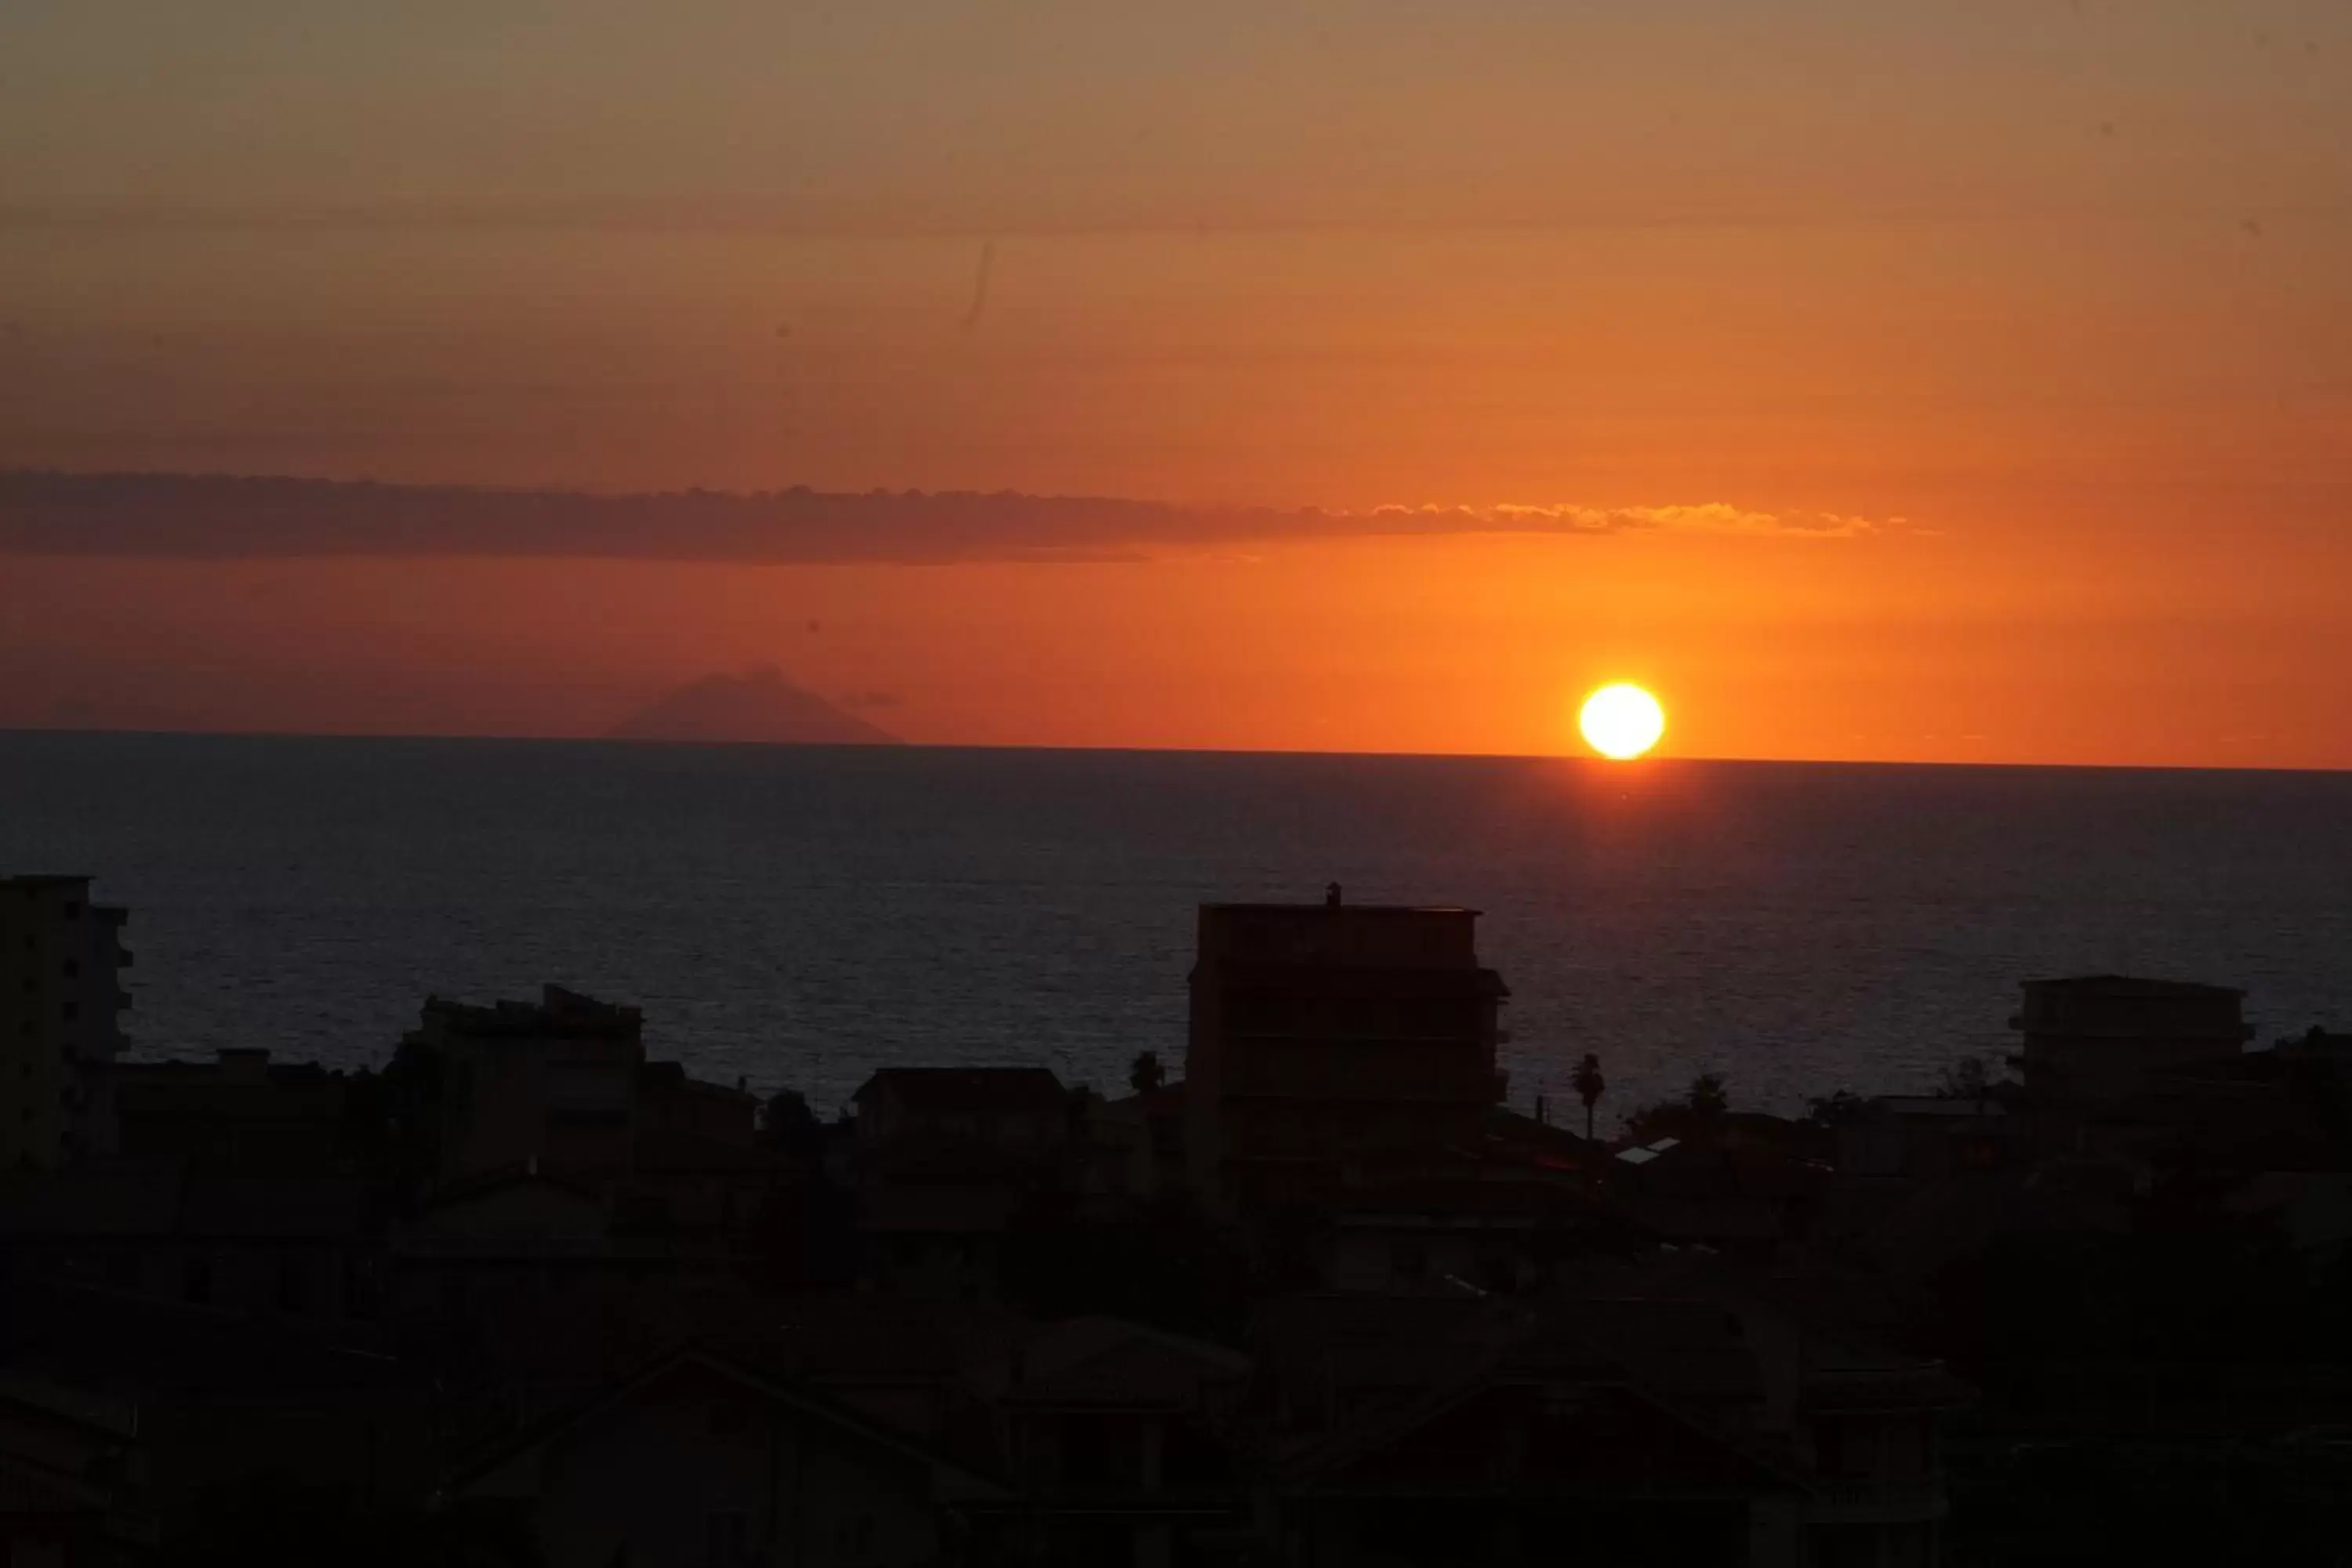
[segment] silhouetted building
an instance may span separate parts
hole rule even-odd
[[[1023,1211],[1069,1179],[1073,1134],[1080,1130],[1072,1096],[1049,1068],[885,1068],[875,1073],[856,1093],[856,1121],[848,1153],[849,1176],[856,1193],[860,1282],[916,1299],[985,1300],[996,1290],[1006,1234]]]
[[[222,1048],[213,1062],[116,1062],[111,1072],[121,1158],[140,1162],[191,1159],[223,1168],[320,1168],[334,1163],[345,1155],[349,1129],[348,1079],[314,1064],[273,1064],[266,1048]]]
[[[457,1500],[513,1510],[524,1522],[548,1568],[705,1568],[711,1564],[803,1563],[814,1567],[950,1562],[944,1506],[1000,1495],[1002,1489],[957,1464],[936,1448],[809,1385],[716,1348],[692,1347],[664,1356],[608,1393],[465,1467],[450,1491]]]
[[[1620,1150],[1614,1159],[1624,1211],[1649,1234],[1670,1243],[1702,1245],[1761,1261],[1809,1237],[1830,1196],[1833,1140],[1820,1128],[1760,1113],[1728,1111],[1680,1123],[1680,1133]]]
[[[486,1007],[436,998],[425,1002],[420,1026],[404,1043],[436,1058],[440,1070],[439,1168],[446,1177],[530,1165],[552,1171],[620,1171],[631,1163],[638,1078],[645,1065],[641,1012],[548,985],[539,1004],[502,1000]]]
[[[2024,1154],[2007,1098],[1988,1096],[1885,1096],[1874,1098],[1837,1127],[1837,1168],[1840,1175],[1880,1181],[1922,1183],[1990,1174],[2014,1169]]]
[[[1069,1093],[1052,1071],[1043,1068],[894,1068],[877,1070],[855,1094],[858,1145],[869,1150],[908,1140],[952,1139],[1017,1155],[1042,1155],[1066,1142],[1069,1134]]]
[[[733,1087],[690,1078],[680,1062],[647,1061],[637,1074],[635,1120],[640,1139],[656,1132],[705,1140],[737,1147],[749,1147],[757,1139],[759,1100],[739,1082]]]
[[[1195,1190],[1214,1205],[1243,1209],[1328,1196],[1368,1157],[1409,1153],[1439,1164],[1477,1148],[1484,1114],[1504,1096],[1505,1081],[1496,1066],[1499,1008],[1508,991],[1494,971],[1479,965],[1475,942],[1475,910],[1457,908],[1345,905],[1335,887],[1321,905],[1213,904],[1201,907],[1186,1067],[1187,1152]]]
[[[2149,1087],[2151,1076],[2171,1066],[2240,1052],[2252,1033],[2242,1016],[2242,990],[2204,984],[2101,975],[2025,983],[2023,1009],[2011,1022],[2022,1037],[2021,1052],[2011,1059],[2023,1073],[2026,1094],[2039,1107],[2068,1106],[2090,1108],[2123,1100]]]
[[[113,1151],[114,1125],[107,1068],[121,1045],[119,1013],[131,1005],[118,974],[131,960],[119,940],[126,911],[89,902],[90,878],[77,876],[16,876],[0,879],[0,1170],[27,1165],[42,1169]]]
[[[1100,1564],[1120,1568],[1234,1562],[1235,1549],[1256,1535],[1252,1492],[1237,1435],[1253,1368],[1248,1357],[1222,1346],[1111,1317],[1086,1317],[1048,1323],[1021,1334],[1003,1354],[971,1369],[965,1380],[993,1414],[992,1447],[1001,1457],[1010,1495],[1001,1500],[976,1499],[965,1506],[979,1536],[1014,1561]]]
[[[261,1318],[312,1322],[372,1321],[381,1309],[379,1244],[362,1183],[355,1175],[310,1171],[225,1171],[191,1163],[114,1164],[0,1180],[0,1247],[10,1277],[44,1279]]]
[[[1189,1190],[1190,1173],[1185,1153],[1186,1086],[1181,1081],[1139,1093],[1096,1102],[1089,1107],[1087,1131],[1089,1143],[1087,1176],[1089,1192],[1144,1200]]]
[[[118,1536],[182,1538],[224,1497],[265,1489],[281,1500],[314,1488],[361,1511],[416,1502],[428,1493],[436,1466],[432,1386],[417,1368],[383,1354],[352,1352],[238,1313],[68,1288],[17,1286],[0,1300],[0,1320],[9,1324],[0,1380],[0,1468],[11,1487],[78,1454],[89,1508],[105,1511]],[[123,1563],[124,1556],[63,1560]]]

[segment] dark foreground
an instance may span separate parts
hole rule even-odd
[[[0,879],[0,1040],[7,1046],[0,1231],[0,1522],[16,1563],[618,1564],[1755,1564],[1761,1568],[2159,1562],[2341,1563],[2352,1514],[2352,1038],[2316,1033],[2249,1051],[2237,992],[2104,976],[2027,985],[2011,1075],[1976,1064],[1906,1097],[1822,1094],[1801,1119],[1738,1110],[1711,1077],[1581,1137],[1588,1111],[1620,1111],[1601,1049],[1532,1117],[1504,1109],[1500,973],[1481,963],[1471,911],[1319,903],[1204,907],[1196,933],[1181,1078],[1145,1047],[1112,1097],[1027,1065],[879,1070],[840,1121],[646,1057],[640,1013],[563,991],[485,1007],[434,1000],[379,1067],[343,1072],[231,1048],[205,1062],[132,1063],[115,1051],[121,921],[75,879]]]

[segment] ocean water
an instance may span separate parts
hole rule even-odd
[[[957,750],[634,746],[623,743],[0,733],[0,869],[91,872],[104,900],[130,906],[136,1051],[184,1056],[241,1044],[347,1068],[384,1061],[428,993],[484,1000],[557,983],[645,1007],[650,1051],[764,1090],[794,1086],[829,1110],[882,1064],[1042,1063],[1108,1090],[1141,1047],[1180,1065],[1195,905],[1208,900],[1318,897],[1335,879],[1353,900],[1457,902],[1482,909],[1481,952],[1507,981],[1513,1102],[1558,1097],[1578,1056],[1596,1050],[1610,1081],[1603,1122],[1708,1070],[1724,1073],[1736,1106],[1787,1110],[1838,1087],[1874,1092],[1926,1085],[1946,1063],[2005,1051],[2021,979],[2111,970],[2243,985],[2260,1038],[2352,1020],[2352,775],[1696,763]]]

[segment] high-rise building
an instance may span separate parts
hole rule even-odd
[[[1504,1076],[1497,1070],[1498,1012],[1508,990],[1476,954],[1472,909],[1346,905],[1335,885],[1321,904],[1212,904],[1200,909],[1197,962],[1191,976],[1191,1020],[1185,1086],[1188,1154],[1193,1188],[1225,1210],[1317,1200],[1380,1169],[1475,1158],[1488,1110],[1504,1097]]]
[[[16,876],[0,879],[0,1168],[47,1168],[112,1152],[114,1138],[109,1065],[121,1046],[119,1013],[130,1004],[118,974],[131,960],[119,940],[126,911],[89,901],[90,878],[80,876]]]

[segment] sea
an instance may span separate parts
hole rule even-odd
[[[1603,1064],[1601,1124],[1718,1072],[1736,1107],[1792,1113],[1815,1095],[1923,1089],[1950,1065],[2007,1053],[2022,980],[2115,972],[2242,986],[2259,1044],[2319,1024],[2352,1028],[2352,774],[1001,749],[734,747],[595,742],[0,732],[0,870],[89,873],[100,900],[128,906],[134,1054],[190,1058],[236,1046],[348,1069],[384,1064],[426,997],[528,997],[550,982],[643,1008],[649,1053],[764,1092],[794,1088],[829,1114],[880,1066],[1034,1064],[1115,1093],[1141,1049],[1181,1070],[1197,906],[1208,900],[1318,900],[1335,880],[1349,901],[1461,904],[1480,910],[1480,953],[1506,980],[1511,1102],[1574,1107],[1568,1076],[1588,1050]]]

